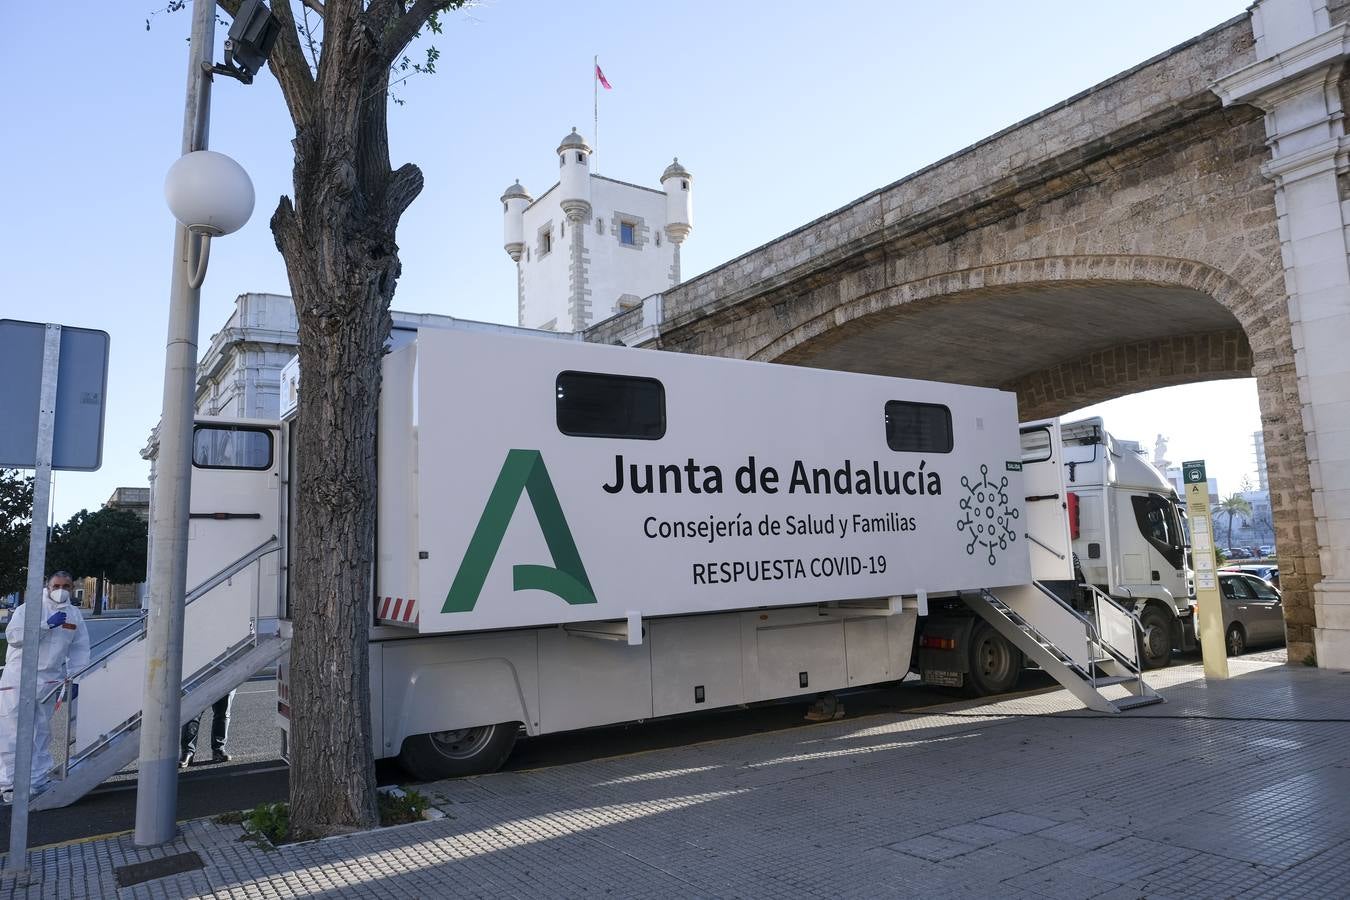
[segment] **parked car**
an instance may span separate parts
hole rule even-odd
[[[1276,548],[1272,545],[1263,545],[1258,548],[1260,553],[1263,558],[1270,558],[1274,557]]]
[[[1248,559],[1253,558],[1253,554],[1249,551],[1243,548],[1237,547],[1231,548],[1221,548],[1220,551],[1226,559]]]
[[[1283,644],[1285,640],[1283,610],[1280,592],[1274,586],[1260,578],[1244,572],[1220,571],[1219,576],[1227,653],[1231,656],[1241,655],[1251,646],[1259,644]]]
[[[1278,589],[1280,585],[1278,564],[1226,564],[1220,567],[1221,571],[1239,572],[1256,576],[1270,583]]]

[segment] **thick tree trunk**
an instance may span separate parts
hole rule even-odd
[[[301,49],[289,2],[271,4],[281,28],[269,60],[295,123],[294,203],[283,197],[270,224],[285,261],[299,324],[300,380],[293,489],[298,491],[289,593],[294,638],[291,649],[291,827],[299,837],[321,836],[378,824],[370,715],[368,635],[372,614],[376,474],[375,449],[381,360],[390,325],[389,306],[400,270],[394,235],[401,216],[423,187],[421,171],[411,164],[391,169],[386,122],[389,68],[432,15],[463,4],[458,0],[324,0],[322,56],[313,72]],[[217,0],[233,15],[238,0]]]
[[[311,243],[314,278],[290,276],[300,327],[300,391],[296,454],[299,492],[290,599],[294,633],[291,656],[291,822],[298,832],[309,837],[375,826],[377,815],[370,716],[368,634],[372,605],[376,475],[375,458],[380,365],[389,328],[388,306],[393,282],[379,277],[390,263],[365,256],[366,240],[334,241],[323,235]]]

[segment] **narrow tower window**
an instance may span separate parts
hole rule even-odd
[[[634,224],[629,222],[620,222],[620,242],[627,245],[636,245],[636,229]]]
[[[582,152],[577,152],[576,159],[577,163],[581,164],[585,162],[584,156]]]
[[[541,237],[541,255],[550,253],[551,251],[552,236],[550,232],[545,231]]]

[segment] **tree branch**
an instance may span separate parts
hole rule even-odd
[[[322,17],[324,14],[324,8],[323,3],[318,0],[302,0],[304,6],[315,12]]]
[[[417,35],[430,17],[434,14],[462,6],[464,0],[415,0],[412,6],[395,20],[382,39],[379,51],[382,64],[387,66],[394,61]]]
[[[422,191],[424,184],[423,174],[419,167],[408,162],[392,173],[386,197],[386,211],[391,220],[397,222],[405,211]]]

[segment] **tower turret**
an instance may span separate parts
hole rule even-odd
[[[519,262],[524,249],[524,229],[523,220],[524,210],[532,203],[532,198],[517,179],[513,184],[506,189],[501,198],[503,204],[504,224],[504,248],[513,261]]]
[[[680,244],[688,235],[693,226],[692,205],[692,174],[676,159],[665,169],[661,177],[661,184],[667,198],[667,221],[665,229],[670,240]]]
[[[676,158],[664,171],[661,177],[661,184],[666,196],[666,218],[665,231],[674,248],[674,259],[671,271],[671,284],[678,284],[680,280],[680,246],[692,230],[693,221],[692,208],[692,175]]]
[[[591,212],[591,183],[589,167],[591,148],[579,134],[574,126],[571,132],[562,141],[557,150],[560,161],[560,205],[567,218],[574,223],[584,220]]]

